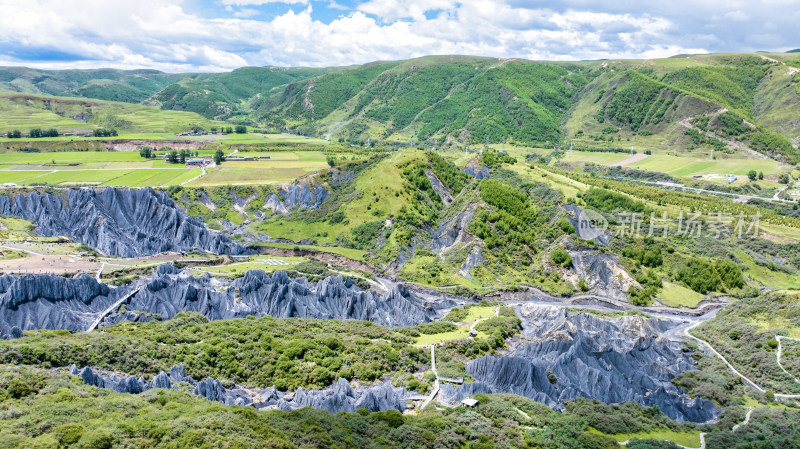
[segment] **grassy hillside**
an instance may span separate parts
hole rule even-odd
[[[80,99],[72,97],[59,97],[0,91],[0,130],[5,132],[17,129],[25,133],[34,128],[55,128],[61,131],[89,131],[99,127],[115,129],[119,131],[149,133],[172,133],[186,130],[195,125],[207,128],[213,125],[210,121],[195,113],[175,111],[167,111],[147,106],[127,103],[98,100]]]
[[[22,67],[0,67],[0,90],[61,96],[79,96],[97,99],[135,103],[140,103],[165,87],[181,79],[183,75],[168,74],[153,70],[132,70],[128,71],[112,69],[80,70],[41,70]]]
[[[177,83],[169,85],[154,96],[151,103],[159,105],[164,109],[188,111],[197,113],[208,118],[225,118],[245,113],[250,109],[245,104],[251,100],[256,101],[263,95],[272,94],[274,88],[323,73],[329,69],[262,68],[246,67],[227,73],[186,78]]]
[[[659,152],[703,154],[746,154],[751,150],[792,162],[800,158],[793,146],[800,144],[800,125],[795,112],[800,101],[800,60],[794,54],[744,54],[684,55],[664,59],[566,62],[551,63],[462,56],[433,56],[403,61],[372,63],[353,67],[313,69],[303,68],[248,67],[221,74],[165,74],[153,71],[42,71],[20,68],[0,68],[0,88],[21,92],[79,96],[151,105],[170,110],[194,112],[208,119],[219,119],[346,142],[358,145],[381,143],[404,146],[413,141],[440,147],[489,142],[550,147],[572,145],[579,148],[649,150]],[[733,134],[715,118],[726,111],[733,119],[745,122],[750,130]]]
[[[316,78],[291,86],[277,98],[263,103],[261,117],[279,124],[300,125],[309,132],[325,133],[359,142],[366,139],[396,141],[416,140],[443,143],[449,139],[482,142],[486,139],[497,142],[507,138],[530,142],[554,142],[560,139],[559,123],[569,106],[572,95],[587,82],[583,69],[576,67],[567,68],[513,60],[507,61],[484,58],[456,57],[428,57],[398,63],[372,64]]]

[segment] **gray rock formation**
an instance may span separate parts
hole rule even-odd
[[[281,409],[292,409],[306,407],[325,410],[334,413],[341,411],[354,412],[362,407],[372,411],[382,411],[391,409],[402,411],[406,409],[406,400],[410,397],[410,393],[404,388],[396,388],[387,383],[372,387],[353,389],[346,379],[341,378],[328,389],[322,390],[306,390],[299,388],[290,401],[285,399]]]
[[[127,311],[121,314],[112,310],[105,317],[100,326],[126,321],[149,321],[159,314],[162,319],[170,319],[180,312],[189,311],[198,312],[213,320],[260,316],[366,320],[390,327],[415,325],[433,320],[441,315],[441,311],[454,306],[453,301],[428,301],[400,286],[382,295],[358,287],[351,278],[345,280],[340,276],[326,278],[316,283],[310,283],[304,278],[291,278],[284,272],[278,271],[271,275],[254,270],[233,281],[206,276],[195,278],[189,272],[177,270],[173,265],[160,265],[147,283],[125,301]],[[134,290],[133,285],[112,289],[89,276],[72,279],[51,275],[1,275],[0,280],[0,338],[19,338],[22,330],[47,329],[86,330],[96,318]]]
[[[363,407],[371,411],[383,411],[391,409],[402,411],[406,409],[406,401],[412,395],[404,388],[394,388],[389,383],[355,389],[342,377],[329,388],[320,390],[307,390],[300,388],[293,394],[280,393],[274,386],[262,389],[244,388],[237,386],[227,390],[219,380],[208,378],[199,382],[186,375],[182,365],[173,366],[168,374],[162,371],[150,382],[134,376],[127,376],[86,367],[79,371],[74,364],[67,371],[71,374],[81,377],[86,384],[109,389],[122,393],[137,394],[155,388],[169,389],[178,387],[173,383],[187,383],[194,386],[193,393],[210,401],[219,402],[226,405],[251,406],[258,408],[276,408],[284,410],[290,410],[309,407],[335,413],[342,411],[353,412]]]
[[[479,383],[445,391],[446,396],[457,400],[474,393],[503,392],[519,394],[545,403],[555,408],[561,408],[563,401],[581,396],[600,400],[607,403],[634,401],[647,405],[658,405],[665,414],[673,419],[704,422],[714,418],[718,411],[710,401],[692,397],[670,382],[678,373],[695,368],[691,355],[682,351],[682,344],[660,337],[662,333],[674,325],[666,320],[650,319],[639,316],[624,316],[610,321],[584,313],[573,314],[559,308],[547,306],[525,305],[518,310],[524,322],[524,335],[528,341],[517,346],[508,356],[500,357],[487,356],[468,363],[467,370]],[[547,374],[549,370],[555,377],[555,382],[551,384]]]
[[[14,196],[0,195],[0,215],[15,216],[36,223],[36,233],[45,236],[66,236],[77,242],[84,243],[105,254],[124,257],[132,257],[150,255],[168,251],[206,251],[218,254],[240,254],[248,252],[245,248],[233,242],[224,234],[207,229],[200,220],[188,216],[163,192],[158,192],[151,189],[126,189],[106,188],[101,190],[89,189],[71,189],[58,194],[34,192]]]
[[[482,250],[480,246],[476,245],[471,250],[467,257],[460,267],[458,273],[466,278],[471,279],[473,278],[470,273],[471,269],[478,265],[483,263],[484,259],[482,254]]]
[[[603,245],[608,246],[610,240],[610,236],[606,231],[607,223],[604,217],[598,213],[590,210],[588,211],[574,205],[565,205],[563,206],[567,213],[567,218],[576,230],[577,236],[585,240],[591,240]]]
[[[477,207],[473,205],[444,223],[432,234],[432,240],[429,247],[436,252],[440,252],[448,250],[457,244],[465,244],[474,241],[474,238],[470,235],[466,231]]]
[[[453,196],[451,192],[446,188],[433,171],[429,169],[425,169],[425,173],[430,182],[433,189],[443,202],[445,206],[449,206],[453,201]]]
[[[250,270],[242,277],[231,282],[218,279],[207,275],[197,278],[168,266],[162,265],[157,270],[148,284],[128,300],[127,309],[159,315],[166,320],[180,312],[189,311],[198,312],[213,320],[269,315],[277,318],[300,317],[304,318],[368,320],[388,327],[407,326],[430,321],[441,315],[438,311],[454,305],[448,302],[429,302],[400,286],[382,295],[358,287],[350,277],[346,281],[340,276],[326,278],[312,285],[304,278],[290,278],[285,272],[277,271],[271,275],[262,271]],[[110,315],[104,324],[119,322],[125,318],[118,315]]]
[[[226,396],[226,390],[218,380],[208,378],[196,384],[193,394],[206,398],[207,400],[220,402],[224,403]]]
[[[464,167],[461,171],[469,175],[474,177],[479,180],[482,179],[487,179],[491,177],[491,173],[489,168],[480,164],[473,160]]]
[[[322,186],[318,184],[312,184],[309,180],[305,179],[294,183],[281,185],[277,193],[273,193],[266,198],[264,208],[268,209],[277,214],[288,214],[293,208],[306,209],[318,209],[328,196],[328,191]]]
[[[577,286],[580,279],[586,281],[591,293],[601,296],[628,302],[630,287],[640,287],[639,283],[618,263],[619,257],[615,255],[601,253],[594,249],[575,247],[568,247],[568,251],[572,258],[572,265],[570,271],[564,275],[565,279]]]
[[[100,311],[109,307],[126,292],[125,288],[112,290],[104,284],[97,282],[92,276],[84,275],[74,280],[54,275],[28,275],[19,276],[13,275],[0,275],[0,338],[20,338],[22,330],[45,329],[63,329],[74,331],[86,329]]]

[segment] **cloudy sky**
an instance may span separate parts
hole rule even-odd
[[[665,57],[681,53],[772,50],[783,51],[800,47],[800,0],[566,0],[561,2],[538,0],[281,0],[0,0],[0,65],[21,65],[45,68],[153,68],[171,72],[202,71],[224,71],[243,66],[332,66],[358,64],[376,60],[402,59],[434,54],[460,54],[550,60]]]

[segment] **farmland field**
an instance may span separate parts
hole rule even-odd
[[[751,170],[761,171],[766,175],[779,174],[783,172],[780,163],[773,160],[757,159],[720,159],[712,160],[678,156],[655,154],[624,166],[630,168],[664,173],[678,177],[687,177],[705,174],[722,174],[745,175]],[[569,162],[589,162],[602,165],[611,165],[626,160],[631,156],[627,153],[594,152],[576,151],[572,150],[566,154],[562,161]]]
[[[290,181],[308,172],[302,168],[259,168],[255,169],[246,165],[238,166],[226,166],[228,165],[208,170],[208,174],[188,184],[188,186],[240,185],[255,184],[266,184]]]
[[[187,168],[181,164],[171,164],[159,159],[144,159],[135,151],[66,151],[62,152],[4,152],[0,161],[0,184],[11,183],[22,185],[57,185],[61,186],[86,185],[141,187],[153,187],[177,185],[191,180],[203,172],[198,168]],[[238,152],[235,156],[269,156],[270,159],[251,161],[228,161],[217,167],[207,169],[207,175],[192,182],[190,186],[212,186],[230,184],[238,185],[289,182],[310,172],[327,168],[326,155],[318,151],[266,151],[262,152]],[[210,150],[200,150],[200,154],[208,156],[214,153]]]

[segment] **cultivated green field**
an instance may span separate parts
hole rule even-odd
[[[665,173],[677,177],[690,177],[695,175],[714,174],[730,174],[744,176],[751,170],[761,171],[767,176],[785,172],[778,161],[764,159],[718,159],[712,160],[686,156],[678,156],[655,154],[625,165],[626,168],[630,168]],[[568,152],[561,160],[567,162],[589,162],[602,165],[611,165],[619,163],[631,157],[629,153],[614,153],[578,151],[573,150]]]
[[[0,184],[11,183],[21,185],[56,185],[60,186],[91,185],[136,187],[154,187],[179,185],[199,176],[203,171],[198,168],[188,168],[180,164],[171,164],[159,159],[143,159],[137,152],[85,151],[67,151],[63,152],[7,152],[0,154]],[[236,156],[267,156],[271,158],[254,161],[228,161],[217,167],[207,169],[207,174],[191,182],[188,186],[256,185],[289,182],[301,176],[327,167],[326,155],[318,151],[276,151],[272,152],[239,152]],[[213,150],[199,150],[202,155],[213,155]]]
[[[415,344],[424,345],[438,344],[442,342],[467,338],[469,337],[471,326],[478,320],[491,318],[495,316],[495,307],[470,307],[467,316],[461,323],[456,330],[452,331],[435,334],[423,334],[416,338]],[[478,332],[475,338],[485,338],[486,334],[483,332]]]
[[[679,177],[685,177],[702,174],[723,174],[746,175],[749,170],[761,171],[766,175],[781,173],[780,164],[774,160],[754,159],[728,159],[706,160],[687,157],[660,155],[652,155],[640,161],[629,164],[627,167],[651,171],[658,171]]]

